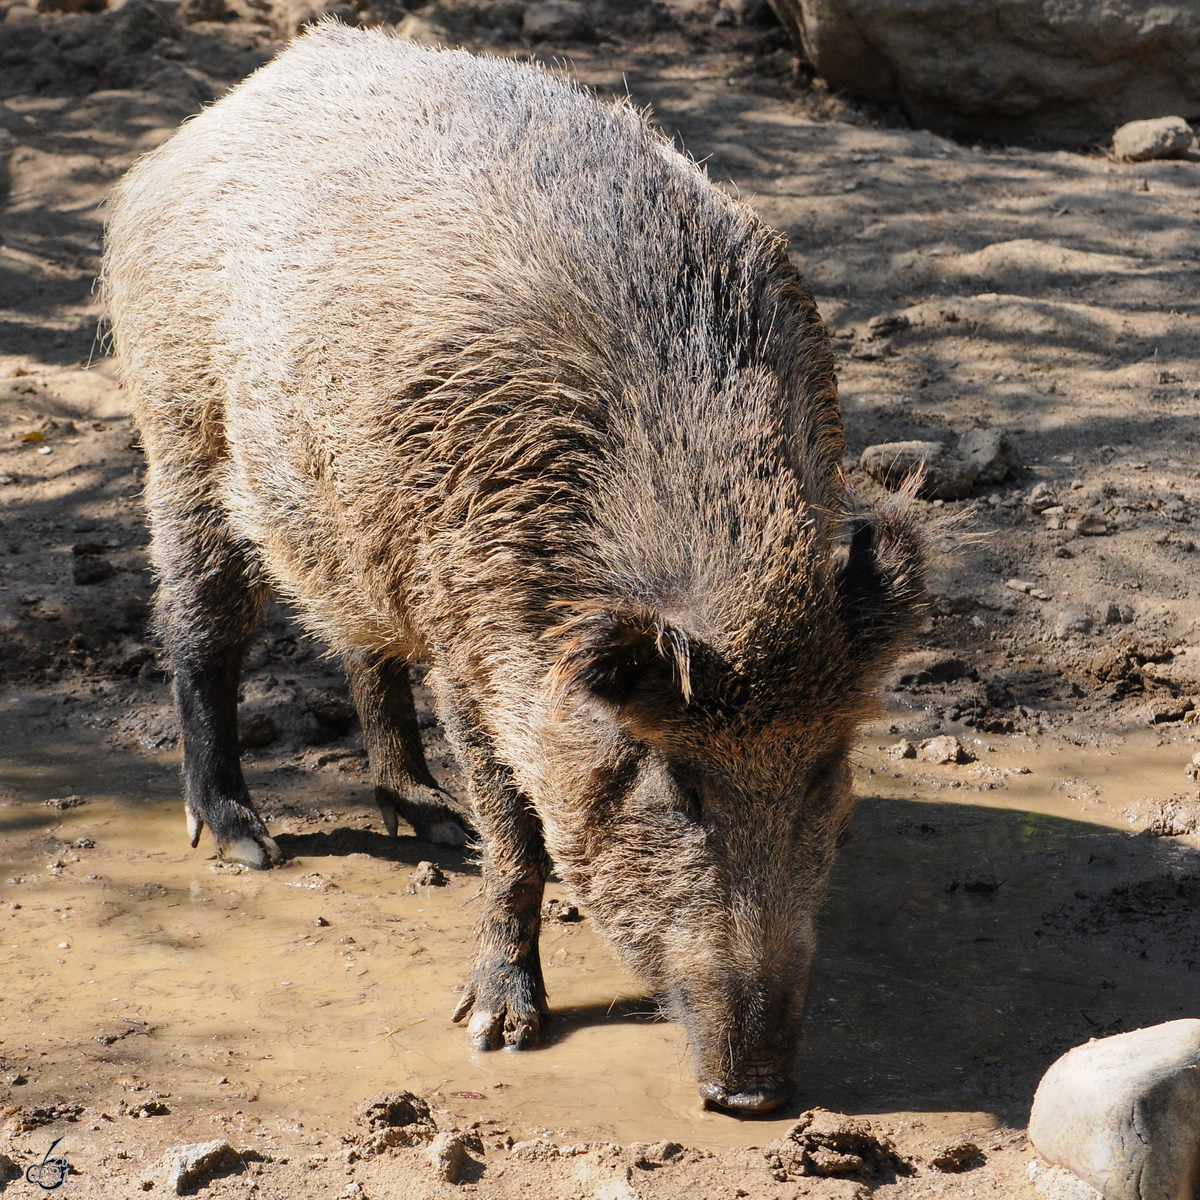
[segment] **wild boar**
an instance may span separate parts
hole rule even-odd
[[[923,600],[922,540],[903,500],[876,515],[857,511],[846,486],[833,357],[810,292],[788,259],[784,238],[715,187],[628,103],[607,104],[527,64],[417,48],[385,34],[323,24],[139,162],[112,198],[104,286],[115,342],[146,449],[159,625],[173,669],[183,736],[185,804],[193,846],[207,824],[222,855],[263,867],[280,857],[242,780],[235,731],[240,656],[270,588],[293,600],[308,627],[344,658],[388,831],[403,817],[423,839],[461,845],[470,820],[482,841],[486,896],[475,964],[457,1012],[476,1047],[530,1046],[548,1009],[538,950],[540,900],[551,861],[597,925],[685,1028],[704,1098],[732,1110],[767,1110],[788,1097],[819,904],[852,805],[848,751],[879,674],[894,657]],[[437,787],[422,756],[407,668],[426,660],[441,719],[469,777],[470,817]]]

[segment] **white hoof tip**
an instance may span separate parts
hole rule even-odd
[[[221,848],[221,856],[223,860],[241,862],[257,869],[262,869],[269,865],[269,861],[266,851],[253,838],[241,838]]]

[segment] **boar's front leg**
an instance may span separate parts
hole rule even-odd
[[[469,769],[476,824],[484,843],[484,908],[477,927],[476,961],[453,1019],[458,1023],[470,1014],[467,1036],[476,1049],[525,1049],[538,1043],[542,1017],[548,1013],[538,945],[542,898],[549,867],[540,820],[527,799],[513,786],[509,771],[492,760],[482,734],[470,733],[448,721],[448,729]]]
[[[429,771],[422,748],[407,663],[361,652],[345,656],[344,665],[363,728],[369,762],[373,773],[375,797],[389,835],[396,837],[399,816],[409,822],[419,839],[460,848],[467,840],[462,814],[458,812],[451,797],[439,787]]]
[[[284,858],[250,799],[240,764],[237,722],[239,675],[245,643],[258,620],[267,595],[251,551],[233,538],[216,506],[195,501],[196,481],[167,462],[158,464],[148,496],[160,582],[156,600],[157,622],[173,667],[175,696],[182,734],[185,807],[191,844],[195,847],[206,824],[210,829],[220,856],[263,869]]]

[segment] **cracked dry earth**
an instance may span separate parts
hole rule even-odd
[[[73,1167],[62,1196],[123,1198],[168,1191],[160,1160],[169,1146],[225,1138],[239,1153],[190,1189],[214,1197],[603,1197],[611,1200],[1036,1195],[1023,1130],[1036,1081],[1055,1056],[1092,1036],[1196,1014],[1198,973],[1195,724],[1200,685],[1196,588],[1200,368],[1196,295],[1200,161],[1119,166],[1100,154],[962,145],[886,124],[798,82],[770,31],[700,35],[683,24],[637,40],[557,47],[579,79],[610,95],[628,90],[722,182],[787,233],[839,347],[850,468],[867,445],[900,439],[955,440],[979,425],[1005,429],[1025,464],[1013,477],[927,511],[970,513],[954,534],[939,534],[931,616],[913,655],[894,672],[859,751],[857,839],[841,853],[824,917],[794,1104],[780,1116],[752,1122],[700,1110],[681,1035],[613,960],[587,920],[549,920],[543,942],[554,1015],[545,1047],[526,1054],[473,1055],[450,1020],[479,896],[476,864],[405,837],[388,843],[371,805],[359,730],[340,675],[279,607],[269,613],[246,665],[243,718],[246,774],[290,863],[256,875],[187,848],[178,796],[178,734],[146,624],[150,592],[139,493],[143,461],[101,340],[93,290],[106,189],[134,159],[273,51],[261,25],[170,25],[123,77],[87,83],[6,67],[0,117],[9,183],[0,236],[0,946],[5,1000],[0,1035],[1,1150],[23,1171],[58,1137]],[[458,1184],[439,1177],[424,1145],[383,1147],[353,1115],[366,1096],[402,1088],[425,1098],[438,1131],[462,1131],[469,1145]],[[432,767],[453,791],[459,780],[424,694],[421,707]],[[778,1139],[816,1107],[869,1122],[869,1130],[817,1113],[824,1140]],[[952,762],[920,747],[940,735],[958,739]],[[870,337],[871,319],[899,314],[888,337]],[[853,485],[876,502],[878,485],[852,469]],[[417,865],[434,858],[447,878],[439,887]],[[36,17],[51,32],[76,18]]]

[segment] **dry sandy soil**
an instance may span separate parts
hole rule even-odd
[[[258,875],[187,849],[177,787],[177,729],[146,625],[150,592],[139,493],[143,462],[105,347],[94,292],[106,191],[131,162],[278,48],[264,17],[182,25],[166,10],[133,0],[116,13],[40,16],[0,0],[0,164],[9,163],[0,260],[0,946],[6,988],[0,1054],[5,1153],[23,1170],[58,1136],[74,1167],[61,1196],[163,1195],[162,1153],[171,1145],[225,1137],[240,1154],[193,1189],[210,1197],[598,1197],[611,1198],[1036,1196],[1023,1129],[1039,1074],[1071,1044],[1197,1012],[1200,893],[1192,697],[1200,704],[1200,612],[1196,597],[1200,356],[1197,292],[1200,160],[1121,166],[1101,153],[954,144],[847,105],[808,82],[774,29],[718,22],[701,5],[663,17],[653,29],[537,51],[606,95],[628,91],[719,180],[787,233],[839,347],[850,466],[868,444],[1003,427],[1025,464],[1014,477],[929,513],[964,512],[975,540],[941,538],[930,621],[860,745],[858,834],[835,868],[793,1105],[781,1117],[752,1122],[700,1110],[681,1037],[614,962],[587,920],[549,923],[543,942],[555,1015],[545,1048],[523,1055],[469,1053],[448,1015],[465,968],[478,888],[474,863],[440,852],[445,888],[409,879],[434,849],[408,837],[389,844],[370,803],[358,728],[340,674],[279,607],[261,628],[246,668],[247,774],[290,864]],[[897,1151],[838,1179],[782,1172],[764,1148],[813,1106],[864,1117]],[[421,1147],[375,1150],[354,1109],[369,1094],[401,1087],[427,1098],[437,1126],[479,1136],[457,1185],[439,1179]],[[888,747],[941,734],[957,736],[974,761],[944,765],[889,755]],[[453,790],[456,770],[431,714],[425,720],[433,768]],[[979,1147],[958,1172],[937,1169],[939,1151],[968,1140]],[[888,338],[868,337],[870,319],[902,312],[909,324]],[[474,48],[530,53],[499,33]],[[850,478],[870,501],[878,487],[856,470]]]

